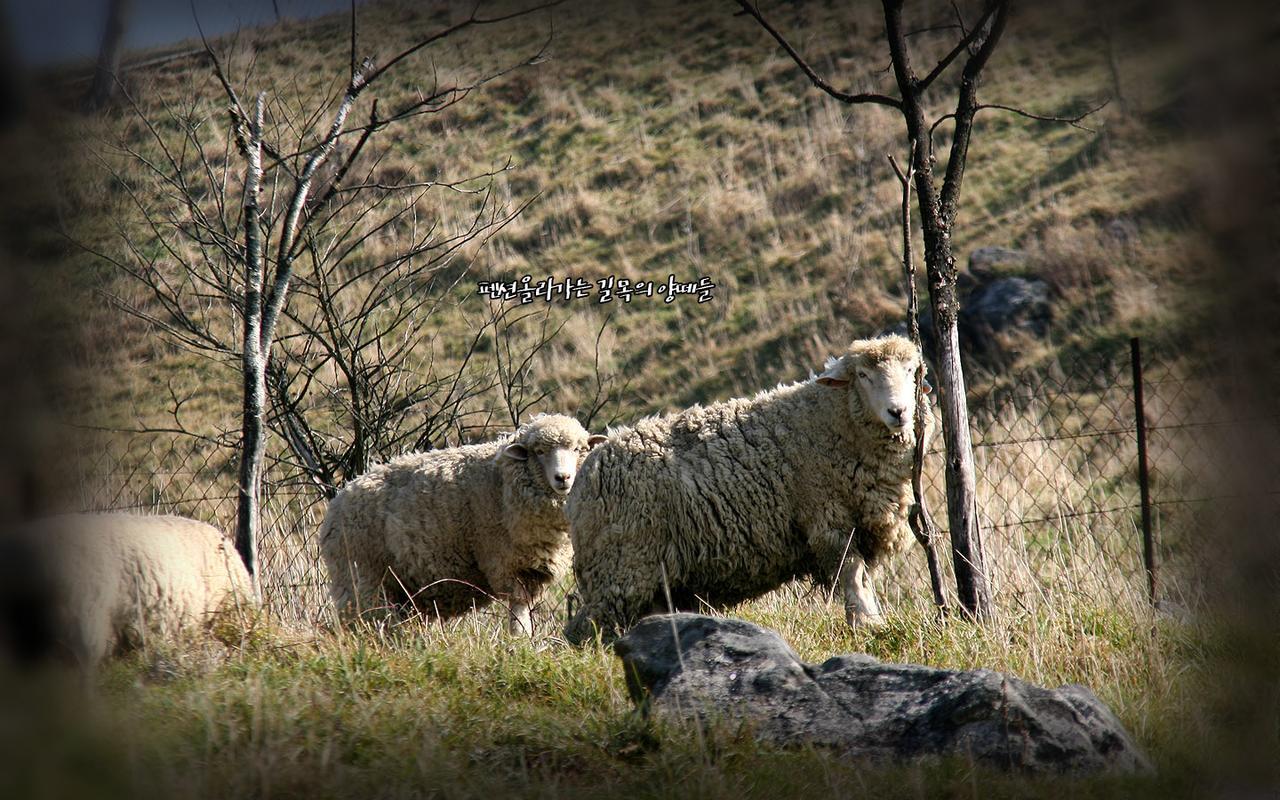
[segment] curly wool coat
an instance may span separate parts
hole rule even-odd
[[[835,389],[814,379],[756,395],[689,409],[671,416],[649,418],[615,431],[585,460],[567,506],[581,608],[569,622],[565,638],[578,644],[599,630],[607,637],[624,630],[642,615],[666,608],[664,576],[676,607],[727,606],[762,594],[797,576],[830,583],[849,548],[871,568],[904,546],[910,536],[907,520],[914,437],[909,429],[895,435],[866,406],[854,383]],[[901,336],[855,342],[842,358],[873,366],[896,358],[914,371],[920,352]],[[932,413],[925,424],[932,431]]]
[[[561,415],[542,415],[499,441],[406,455],[379,466],[352,481],[332,500],[319,532],[321,552],[328,566],[332,596],[342,617],[348,619],[370,612],[417,610],[430,615],[449,618],[489,603],[495,597],[526,612],[547,584],[567,571],[569,558],[563,495],[552,490],[537,459],[518,460],[500,457],[500,450],[515,442],[533,452],[557,447],[578,450],[580,463],[588,448],[589,435],[575,419]]]
[[[33,575],[40,585],[32,588],[50,607],[42,610],[38,638],[47,641],[27,642],[31,650],[68,652],[86,670],[93,670],[104,657],[135,648],[157,638],[167,640],[197,629],[224,608],[252,601],[252,582],[231,541],[211,525],[182,517],[123,514],[75,514],[49,518],[32,523],[11,536],[4,548],[7,554],[22,554],[29,581]],[[15,564],[6,564],[6,574],[16,574]],[[6,586],[6,602],[11,594]]]

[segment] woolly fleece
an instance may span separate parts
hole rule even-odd
[[[329,570],[332,595],[341,616],[347,620],[369,612],[406,611],[405,603],[431,616],[452,617],[499,598],[525,617],[521,621],[527,628],[527,610],[550,582],[567,571],[569,558],[563,495],[553,492],[536,457],[518,461],[498,454],[509,443],[521,443],[532,453],[558,447],[577,450],[579,464],[589,448],[587,431],[572,417],[542,414],[501,440],[401,456],[353,480],[333,499],[320,529],[320,548]]]
[[[670,416],[653,417],[616,430],[585,460],[567,505],[581,609],[569,621],[565,638],[578,644],[594,636],[597,627],[607,639],[626,629],[645,613],[666,609],[663,570],[676,608],[695,608],[703,601],[719,608],[761,595],[796,577],[808,577],[830,584],[848,546],[871,568],[902,548],[911,536],[906,520],[911,501],[910,482],[914,436],[910,429],[895,435],[865,405],[853,379],[840,388],[825,386],[815,378],[755,395],[688,409]],[[855,342],[831,368],[877,367],[896,360],[914,371],[921,354],[906,338],[893,336]],[[926,438],[933,432],[932,411],[926,419]]]

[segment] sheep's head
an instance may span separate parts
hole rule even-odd
[[[854,341],[843,356],[828,360],[824,372],[815,379],[821,385],[848,392],[850,411],[880,421],[895,438],[907,440],[913,439],[915,408],[915,375],[922,359],[920,350],[907,339],[900,336],[887,336],[880,338]],[[923,391],[928,392],[932,389],[926,381]]]
[[[553,414],[537,416],[517,430],[511,439],[500,448],[498,458],[524,463],[528,469],[540,475],[551,492],[560,497],[567,495],[573,484],[579,467],[590,449],[604,441],[606,437],[599,435],[590,435],[575,419],[564,415]]]

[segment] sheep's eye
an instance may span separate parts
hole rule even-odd
[[[866,375],[868,374],[863,371],[858,371],[857,376],[858,374],[858,377],[865,380],[868,376]]]

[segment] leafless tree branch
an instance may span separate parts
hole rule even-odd
[[[963,37],[936,65],[927,75],[916,83],[916,90],[922,93],[949,67],[951,63],[973,43],[995,11],[998,4],[993,2],[988,4],[982,16],[975,27],[967,33]],[[910,34],[903,34],[905,39]]]
[[[841,102],[852,104],[871,103],[900,109],[902,100],[878,93],[852,93],[838,90],[816,72],[776,28],[765,19],[751,0],[736,0],[744,13],[754,18],[778,43],[817,88]]]
[[[1007,26],[1010,4],[1007,0],[987,0],[981,18],[969,28],[956,5],[951,3],[961,37],[922,79],[914,72],[908,39],[926,29],[907,30],[903,21],[903,0],[882,0],[890,64],[901,98],[840,92],[815,72],[750,0],[734,0],[744,14],[750,15],[795,61],[818,89],[846,103],[877,102],[900,110],[912,152],[907,168],[892,162],[900,180],[913,184],[925,246],[925,261],[937,342],[937,364],[943,412],[949,525],[960,600],[966,612],[979,619],[991,617],[992,607],[978,522],[974,483],[974,467],[956,322],[958,303],[952,239],[975,114],[984,109],[1000,109],[1032,118],[1076,125],[1096,108],[1075,117],[1049,117],[998,104],[980,104],[977,99],[978,82]],[[965,54],[953,111],[928,126],[925,121],[923,95]],[[946,118],[955,122],[946,169],[941,181],[935,182],[933,133]],[[910,201],[909,187],[904,187],[904,205]],[[904,258],[910,255],[909,240],[904,242]]]

